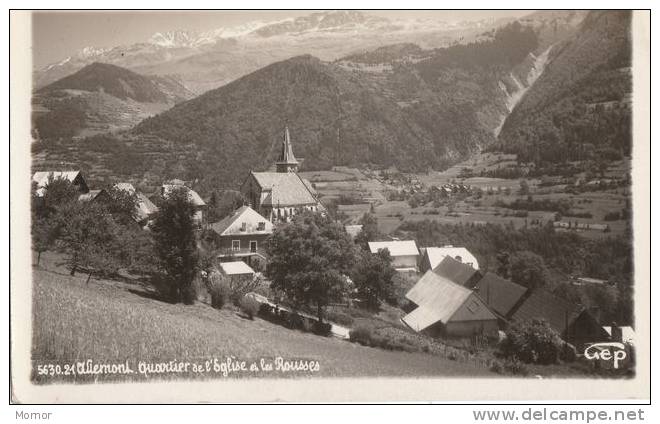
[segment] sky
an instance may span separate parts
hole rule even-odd
[[[88,46],[99,47],[111,47],[147,41],[154,33],[178,30],[189,30],[201,32],[222,27],[231,27],[254,21],[275,21],[307,15],[314,11],[271,10],[267,11],[167,11],[93,12],[38,12],[33,15],[33,54],[34,66],[38,68],[63,59]],[[392,19],[401,18],[409,19],[424,18],[435,18],[450,22],[526,15],[530,11],[508,10],[465,10],[417,11],[369,11],[368,13]]]

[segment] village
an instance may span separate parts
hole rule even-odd
[[[144,235],[163,230],[164,220],[158,215],[173,214],[168,243],[189,243],[189,247],[172,245],[167,255],[180,255],[184,262],[187,247],[203,253],[204,261],[193,269],[178,271],[177,278],[188,279],[191,286],[197,285],[191,298],[187,298],[177,280],[172,283],[184,303],[203,302],[215,308],[234,308],[249,319],[261,319],[297,331],[308,332],[379,349],[442,354],[453,361],[458,357],[472,358],[488,370],[502,374],[527,375],[529,366],[585,362],[583,352],[591,345],[604,342],[624,343],[631,359],[635,333],[631,326],[601,321],[599,306],[587,306],[560,298],[541,286],[515,284],[516,275],[500,276],[492,266],[485,268],[468,248],[451,244],[421,246],[417,240],[383,235],[367,207],[361,219],[338,220],[322,202],[314,184],[299,173],[300,161],[295,157],[289,128],[285,128],[277,161],[270,172],[250,171],[240,188],[243,202],[221,219],[210,222],[207,202],[184,181],[175,179],[163,183],[157,198],[151,199],[128,182],[116,182],[109,188],[90,188],[81,171],[52,170],[36,172],[33,177],[33,200],[44,209],[51,190],[65,190],[57,184],[69,185],[78,193],[76,203],[88,205],[113,205],[129,199],[130,217]],[[94,272],[98,278],[114,279],[121,267],[117,264],[110,273],[104,267],[104,248],[83,237],[76,242],[101,253],[86,262],[87,252],[76,251],[69,262],[72,276],[78,271],[88,271],[87,286]],[[57,241],[51,230],[33,229],[38,268],[42,251],[66,251],[67,237]],[[608,286],[608,280],[581,276],[569,278],[572,286]],[[613,372],[610,362],[587,362],[580,372]],[[438,187],[443,196],[472,191],[471,187],[454,183]],[[190,223],[176,221],[178,212],[171,209],[179,198]],[[405,180],[412,195],[423,186],[417,180]],[[388,340],[387,331],[396,331],[397,341]],[[561,228],[564,223],[555,221],[552,226]],[[395,176],[384,176],[391,183]],[[544,374],[535,367],[534,374]],[[121,208],[107,207],[110,212]]]

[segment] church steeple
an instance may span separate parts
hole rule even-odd
[[[293,153],[292,146],[290,139],[289,131],[288,126],[285,126],[285,131],[284,138],[282,144],[282,148],[280,154],[276,163],[276,168],[277,172],[285,173],[286,172],[297,172],[299,163],[295,157]]]

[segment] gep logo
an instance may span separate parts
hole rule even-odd
[[[614,369],[619,369],[619,362],[625,360],[627,353],[623,343],[613,342],[608,343],[596,343],[585,348],[584,354],[587,359],[594,360],[601,360],[608,361],[613,360],[613,365]]]

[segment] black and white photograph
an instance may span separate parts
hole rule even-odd
[[[24,109],[11,107],[11,119],[25,124],[19,138],[11,130],[11,403],[113,403],[445,401],[650,398],[650,12],[627,10],[373,10],[252,10],[42,10],[10,12],[13,29],[28,37],[10,54],[27,55],[26,65],[9,76],[25,79]],[[381,396],[390,381],[400,381],[400,398],[395,386]],[[246,384],[240,392],[223,388]]]

